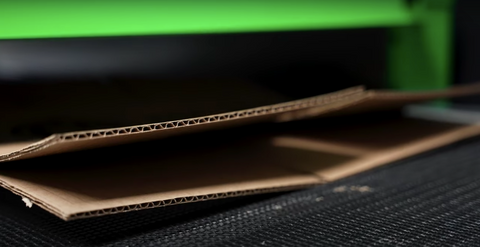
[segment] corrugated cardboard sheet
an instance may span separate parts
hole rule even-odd
[[[83,218],[197,201],[275,191],[298,189],[330,181],[465,138],[479,134],[480,127],[420,120],[377,116],[372,120],[360,120],[372,115],[363,115],[358,113],[376,110],[395,109],[406,104],[440,98],[480,93],[480,84],[467,86],[441,91],[406,93],[383,91],[369,91],[359,87],[301,100],[244,110],[180,120],[126,127],[55,134],[40,141],[2,144],[0,148],[0,185],[29,200],[65,220]],[[262,122],[287,122],[301,119],[293,125],[278,128],[273,131],[264,131],[266,126],[255,128],[232,128]],[[340,118],[334,124],[325,125],[322,117],[352,114],[359,114],[347,120]],[[170,136],[189,133],[175,138]]]

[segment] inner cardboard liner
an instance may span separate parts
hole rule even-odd
[[[377,117],[364,121],[361,114],[347,121],[338,118],[334,124],[324,125],[324,119],[304,120],[269,131],[267,127],[250,128],[240,127],[194,134],[173,138],[164,138],[177,134],[244,125],[257,122],[280,122],[322,116],[357,113],[373,109],[396,108],[409,103],[444,97],[457,96],[479,92],[479,86],[475,86],[425,93],[400,93],[369,91],[357,88],[303,100],[229,113],[177,121],[121,128],[57,134],[23,148],[18,148],[25,144],[14,143],[1,147],[7,152],[0,157],[5,162],[0,165],[0,185],[25,198],[46,210],[65,220],[84,218],[183,203],[260,193],[304,188],[331,181],[469,137],[480,134],[480,127],[405,118]]]

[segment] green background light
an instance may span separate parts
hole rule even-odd
[[[0,1],[0,39],[110,36],[165,34],[216,33],[229,32],[245,32],[291,30],[301,30],[368,27],[397,26],[408,25],[412,23],[412,16],[403,0],[296,0],[292,1],[278,0],[145,0],[128,1],[122,0],[113,1],[109,0],[50,0],[20,1]]]

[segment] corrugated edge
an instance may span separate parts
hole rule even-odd
[[[282,103],[243,110],[193,118],[157,123],[132,126],[97,130],[71,132],[60,134],[58,134],[59,141],[73,141],[87,139],[103,138],[113,136],[134,134],[178,128],[223,121],[228,121],[247,118],[257,116],[267,115],[319,106],[340,100],[350,96],[365,92],[363,87],[355,87],[327,94],[299,100]]]
[[[24,148],[7,154],[1,155],[0,156],[0,162],[4,162],[8,161],[13,160],[22,156],[29,153],[35,152],[48,147],[58,142],[59,139],[57,133],[35,143],[31,144]]]
[[[277,104],[243,110],[193,118],[171,121],[150,124],[104,129],[84,131],[70,132],[59,134],[55,134],[42,140],[17,151],[6,154],[0,155],[0,162],[8,161],[16,159],[26,154],[41,150],[57,143],[78,141],[88,139],[106,138],[115,136],[136,134],[180,128],[216,122],[222,122],[248,118],[251,117],[269,115],[319,106],[338,101],[355,95],[359,95],[365,92],[363,85],[335,92],[304,99]]]
[[[283,186],[273,187],[267,188],[253,189],[216,193],[185,197],[181,197],[135,204],[102,209],[103,210],[97,210],[81,212],[73,214],[67,214],[49,204],[47,204],[25,192],[0,180],[0,186],[24,198],[28,198],[32,203],[60,218],[66,221],[89,218],[115,214],[148,209],[170,206],[188,203],[235,197],[252,195],[295,190],[303,189],[319,185],[326,183],[327,182],[320,178],[318,183],[311,183],[299,185]]]
[[[326,183],[325,181],[320,181],[317,183],[312,183],[299,185],[285,186],[255,189],[242,190],[217,193],[195,196],[173,198],[173,199],[162,200],[138,204],[109,208],[98,210],[82,212],[62,217],[65,220],[71,220],[88,218],[101,216],[147,209],[177,205],[187,203],[191,203],[210,200],[221,199],[235,197],[269,193],[286,191],[290,191],[308,188]]]

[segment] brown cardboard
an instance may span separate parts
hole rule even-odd
[[[222,128],[262,121],[282,121],[315,117],[328,113],[351,113],[390,107],[441,97],[454,96],[480,92],[477,85],[448,91],[424,93],[397,93],[369,91],[356,88],[303,100],[206,117],[123,128],[58,134],[32,144],[26,148],[14,152],[20,144],[4,145],[0,149],[10,153],[0,156],[6,161],[19,160],[0,164],[0,185],[65,220],[78,219],[170,205],[235,196],[303,188],[331,181],[449,143],[480,134],[480,126],[472,126],[411,119],[390,119],[322,126],[322,119],[310,120],[306,128],[289,127],[271,135],[260,135],[253,138],[229,141],[226,137],[216,144],[206,145],[196,136],[187,135],[184,139],[170,139],[166,142],[157,141],[154,145],[145,141],[182,133],[197,132],[213,128]],[[143,141],[136,144],[71,153],[66,152],[118,145],[117,144]]]
[[[281,133],[256,138],[213,145],[197,149],[192,145],[183,150],[175,151],[177,146],[172,147],[135,145],[112,148],[108,151],[96,150],[91,155],[76,153],[40,158],[39,163],[26,160],[8,163],[0,170],[0,184],[63,219],[69,220],[198,201],[260,193],[298,189],[335,180],[348,175],[368,169],[468,137],[480,134],[480,126],[470,126],[455,124],[447,124],[422,120],[405,119],[401,120],[361,126],[350,131],[346,124],[333,130],[339,135],[333,135],[331,129],[304,129],[305,133],[313,133],[312,137],[306,137],[294,130],[286,135]],[[303,139],[325,144],[307,148],[288,142],[289,138]],[[377,131],[379,124],[390,131],[389,139],[384,142],[385,131]],[[370,145],[364,147],[364,136],[371,139]],[[153,152],[160,148],[163,152]],[[336,146],[333,152],[331,146]]]
[[[169,136],[206,130],[231,127],[253,123],[269,121],[280,122],[323,116],[356,113],[366,111],[395,108],[411,103],[446,97],[452,97],[480,93],[480,84],[473,84],[466,86],[462,86],[442,91],[418,92],[398,92],[365,90],[361,86],[315,97],[245,110],[214,115],[166,122],[116,128],[84,131],[55,134],[40,141],[28,143],[14,143],[0,146],[0,151],[7,151],[0,154],[0,162],[13,160],[24,159],[81,150],[115,145],[161,138]]]

